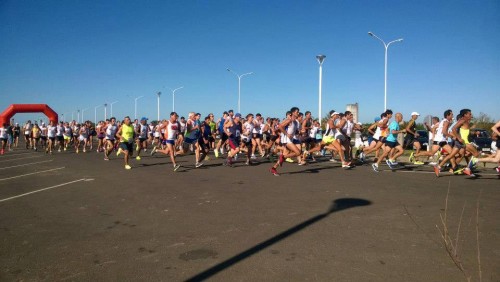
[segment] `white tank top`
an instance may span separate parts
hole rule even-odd
[[[170,121],[169,120],[167,127],[167,140],[176,140],[177,136],[179,132],[179,126],[177,122],[173,123]]]
[[[436,142],[440,142],[444,141],[443,129],[444,125],[445,122],[449,123],[450,122],[446,119],[443,119],[439,124],[435,135],[433,140]]]
[[[49,138],[53,138],[57,135],[56,134],[58,128],[55,126],[53,126],[49,125],[48,128],[48,136]]]
[[[106,131],[106,139],[111,140],[115,140],[115,135],[117,130],[117,126],[115,125],[111,125],[111,124],[107,126]]]

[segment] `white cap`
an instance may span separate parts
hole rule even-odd
[[[362,123],[361,122],[357,122],[358,125],[362,125]]]
[[[416,115],[416,116],[420,116],[421,115],[417,112],[413,112],[412,111],[411,116]]]
[[[338,115],[340,114],[337,112],[335,112],[331,114],[331,116]]]

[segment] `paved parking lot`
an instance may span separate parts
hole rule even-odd
[[[263,162],[251,167],[239,163],[233,168],[223,167],[220,159],[210,159],[203,168],[194,169],[194,156],[179,157],[182,170],[172,173],[170,161],[166,156],[143,157],[141,161],[132,160],[133,170],[123,170],[123,160],[115,156],[107,163],[95,151],[79,154],[64,152],[51,155],[20,149],[0,156],[0,281],[174,281],[211,279],[217,281],[459,281],[466,279],[446,250],[438,228],[444,230],[440,215],[446,214],[446,226],[466,274],[479,281],[479,268],[483,281],[500,281],[500,225],[498,219],[500,208],[500,183],[495,171],[482,167],[482,178],[445,175],[437,179],[428,165],[374,173],[367,164],[347,171],[328,161],[302,166],[284,164],[280,178],[268,173],[269,163]],[[480,268],[478,264],[478,248],[480,252]]]

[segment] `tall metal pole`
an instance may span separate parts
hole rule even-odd
[[[108,119],[107,118],[107,105],[109,104],[105,103],[104,106],[104,120]]]
[[[77,110],[77,123],[80,123],[80,110]]]
[[[82,109],[81,112],[81,118],[82,124],[85,120],[84,119],[84,112],[90,108],[84,108],[86,109]]]
[[[246,73],[241,75],[239,75],[231,69],[227,68],[227,71],[232,72],[234,74],[235,74],[238,79],[238,112],[241,113],[240,103],[241,99],[241,78],[247,75],[253,74],[253,72]]]
[[[178,90],[183,88],[183,86],[182,86],[180,87],[179,87],[175,89],[170,89],[172,92],[173,103],[172,104],[172,111],[175,112],[175,92]]]
[[[318,119],[321,127],[322,117],[322,75],[322,64],[324,60],[327,57],[324,55],[317,55],[316,57],[319,64],[319,102]]]
[[[94,124],[97,124],[97,109],[103,105],[99,105],[95,107],[95,111]]]
[[[403,38],[402,38],[395,40],[392,41],[387,44],[386,45],[385,41],[380,38],[373,33],[372,32],[368,32],[369,35],[379,40],[383,44],[385,49],[384,68],[384,111],[388,110],[387,109],[387,67],[388,49],[390,45],[391,44],[397,42],[402,42],[403,40]]]
[[[115,102],[111,102],[110,105],[110,117],[113,117],[113,104],[117,103],[119,101],[113,101]]]
[[[161,92],[159,92],[161,91],[157,92],[157,121],[160,121],[160,100]]]
[[[136,98],[135,99],[135,108],[134,119],[137,119],[137,100],[145,96],[140,96]]]

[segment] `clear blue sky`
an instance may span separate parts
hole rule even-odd
[[[347,103],[359,102],[361,121],[368,122],[383,111],[384,79],[384,49],[381,43],[367,34],[370,30],[387,42],[402,37],[404,42],[390,45],[388,65],[388,107],[404,114],[406,120],[412,111],[440,116],[448,107],[456,111],[467,106],[475,113],[484,112],[496,119],[500,119],[500,0],[380,1],[172,1],[49,1],[1,0],[0,8],[0,110],[13,103],[46,103],[59,113],[69,113],[86,107],[85,119],[94,119],[94,106],[119,100],[113,107],[114,116],[134,115],[134,97],[145,95],[138,102],[138,115],[156,119],[156,92],[162,90],[161,107],[162,119],[172,110],[172,98],[168,88],[185,87],[176,93],[176,111],[183,116],[190,111],[219,114],[224,110],[237,108],[237,78],[225,69],[229,67],[239,73],[255,72],[242,79],[242,111],[281,117],[293,105],[318,114],[318,64],[314,56],[321,53],[327,56],[323,66],[323,115],[332,109],[344,111]],[[19,122],[41,115],[19,114],[15,117]],[[98,110],[98,119],[102,119],[105,113],[102,108]]]

